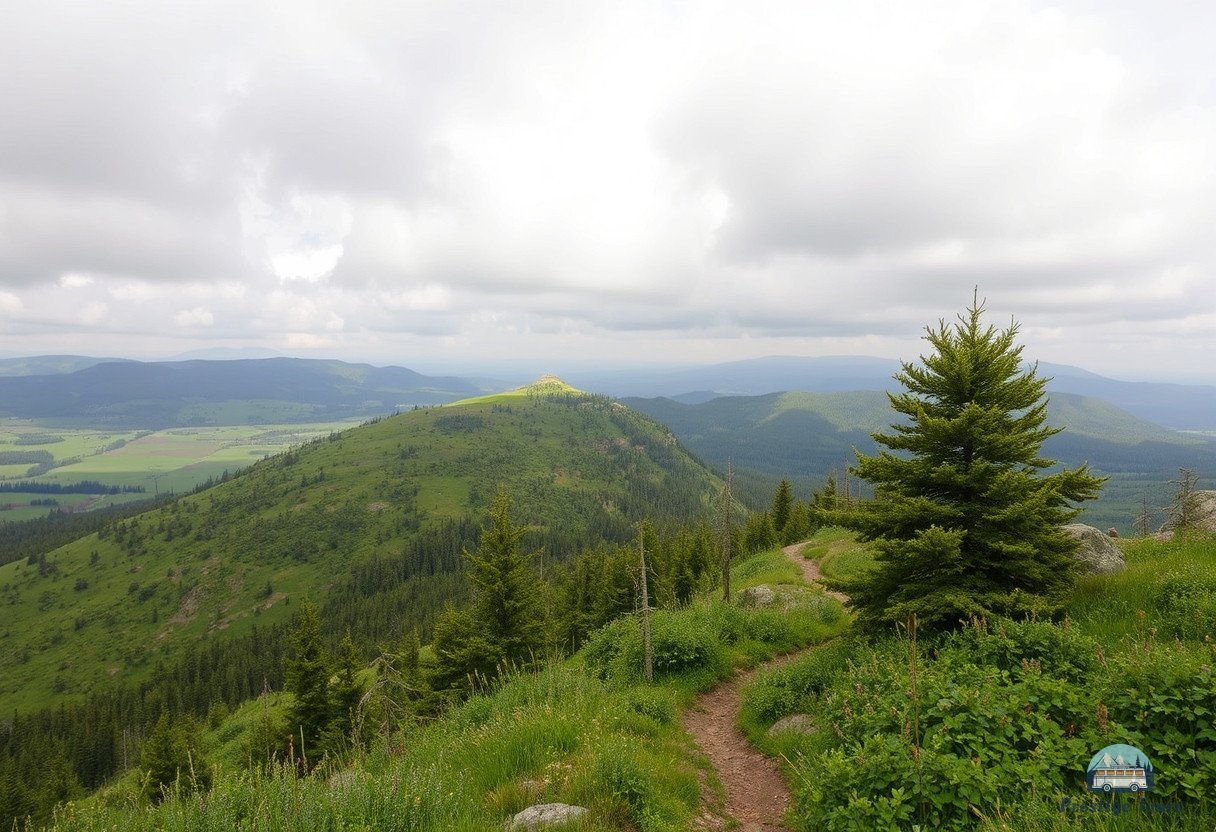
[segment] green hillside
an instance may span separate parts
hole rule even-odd
[[[415,410],[336,434],[257,464],[228,482],[105,529],[48,554],[0,566],[0,711],[27,709],[106,687],[115,680],[144,679],[158,663],[187,645],[240,635],[289,619],[293,603],[306,598],[332,606],[336,616],[364,645],[400,635],[402,629],[417,625],[426,637],[433,613],[465,591],[459,573],[461,548],[474,545],[484,512],[500,486],[513,496],[516,516],[530,527],[527,545],[544,547],[544,558],[561,558],[595,542],[628,540],[643,517],[663,523],[703,516],[718,483],[662,426],[611,400],[568,391],[557,394],[551,384],[445,407]]]
[[[682,404],[669,399],[627,399],[623,401],[667,425],[688,448],[714,466],[725,467],[729,458],[739,477],[739,494],[758,507],[764,504],[781,478],[789,478],[804,494],[819,486],[827,474],[855,461],[854,449],[870,455],[877,451],[869,434],[887,428],[893,416],[884,393],[878,390],[835,393],[789,392],[758,396],[717,398],[700,404]],[[1087,462],[1100,473],[1111,477],[1099,500],[1086,506],[1082,521],[1101,526],[1114,526],[1129,530],[1144,498],[1158,508],[1168,502],[1169,484],[1180,466],[1195,469],[1206,482],[1216,476],[1216,443],[1201,435],[1180,433],[1145,420],[1100,399],[1065,393],[1052,393],[1049,403],[1047,423],[1065,430],[1045,443],[1044,454],[1071,467]]]

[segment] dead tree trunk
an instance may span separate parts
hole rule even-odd
[[[640,582],[641,590],[641,622],[644,651],[644,677],[647,683],[651,683],[653,679],[653,653],[651,637],[650,615],[651,611],[649,603],[647,567],[644,544],[644,535],[640,533],[639,538],[640,566],[641,570]]]
[[[723,588],[723,599],[725,603],[731,603],[730,575],[732,539],[731,516],[733,499],[731,491],[732,469],[728,459],[728,468],[724,485],[718,519],[721,550],[721,561]]]

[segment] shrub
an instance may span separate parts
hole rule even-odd
[[[782,717],[805,709],[804,705],[808,697],[818,694],[835,679],[840,670],[846,666],[849,656],[857,646],[843,639],[819,647],[790,663],[761,675],[743,691],[742,715],[744,720],[766,725],[774,722]]]
[[[1170,571],[1157,587],[1153,599],[1162,624],[1174,635],[1184,638],[1201,638],[1216,632],[1216,576],[1193,571],[1182,572]]]
[[[975,622],[945,639],[940,652],[941,660],[947,662],[957,660],[995,667],[1017,674],[1024,668],[1032,665],[1042,671],[1076,681],[1084,678],[1097,664],[1098,646],[1096,641],[1070,626],[1060,626],[1044,621],[1016,621],[1008,619],[995,619],[990,622]]]

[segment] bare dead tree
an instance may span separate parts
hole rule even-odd
[[[645,551],[645,537],[640,529],[639,538],[641,605],[640,612],[644,651],[644,677],[647,683],[653,682],[653,652],[651,638],[651,609],[649,601],[647,567]]]
[[[1192,528],[1196,523],[1199,508],[1197,490],[1198,476],[1192,469],[1180,468],[1178,478],[1169,482],[1175,487],[1168,511],[1169,522],[1173,529],[1180,531]]]
[[[718,523],[718,530],[721,553],[721,562],[724,602],[729,604],[731,600],[730,581],[730,574],[732,538],[731,518],[733,505],[732,490],[732,468],[729,458],[727,471],[719,508]]]
[[[1138,535],[1142,537],[1148,536],[1152,527],[1152,521],[1155,510],[1150,507],[1147,497],[1142,497],[1142,506],[1134,521],[1134,527]]]

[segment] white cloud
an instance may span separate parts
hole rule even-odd
[[[939,0],[837,4],[760,0],[756,3],[408,3],[101,4],[88,7],[50,0],[13,9],[0,36],[0,111],[17,114],[0,133],[0,311],[22,324],[0,334],[0,349],[52,351],[68,325],[79,344],[95,336],[109,353],[176,352],[208,339],[365,358],[521,354],[714,360],[762,352],[914,352],[922,325],[961,307],[977,283],[995,311],[1018,316],[1045,359],[1146,374],[1185,343],[1196,354],[1215,346],[1216,246],[1209,229],[1216,206],[1216,67],[1205,57],[1216,12],[1193,4]]]
[[[209,327],[213,325],[215,320],[213,313],[208,309],[204,307],[196,307],[189,309],[180,311],[174,315],[173,320],[176,325],[180,327]]]

